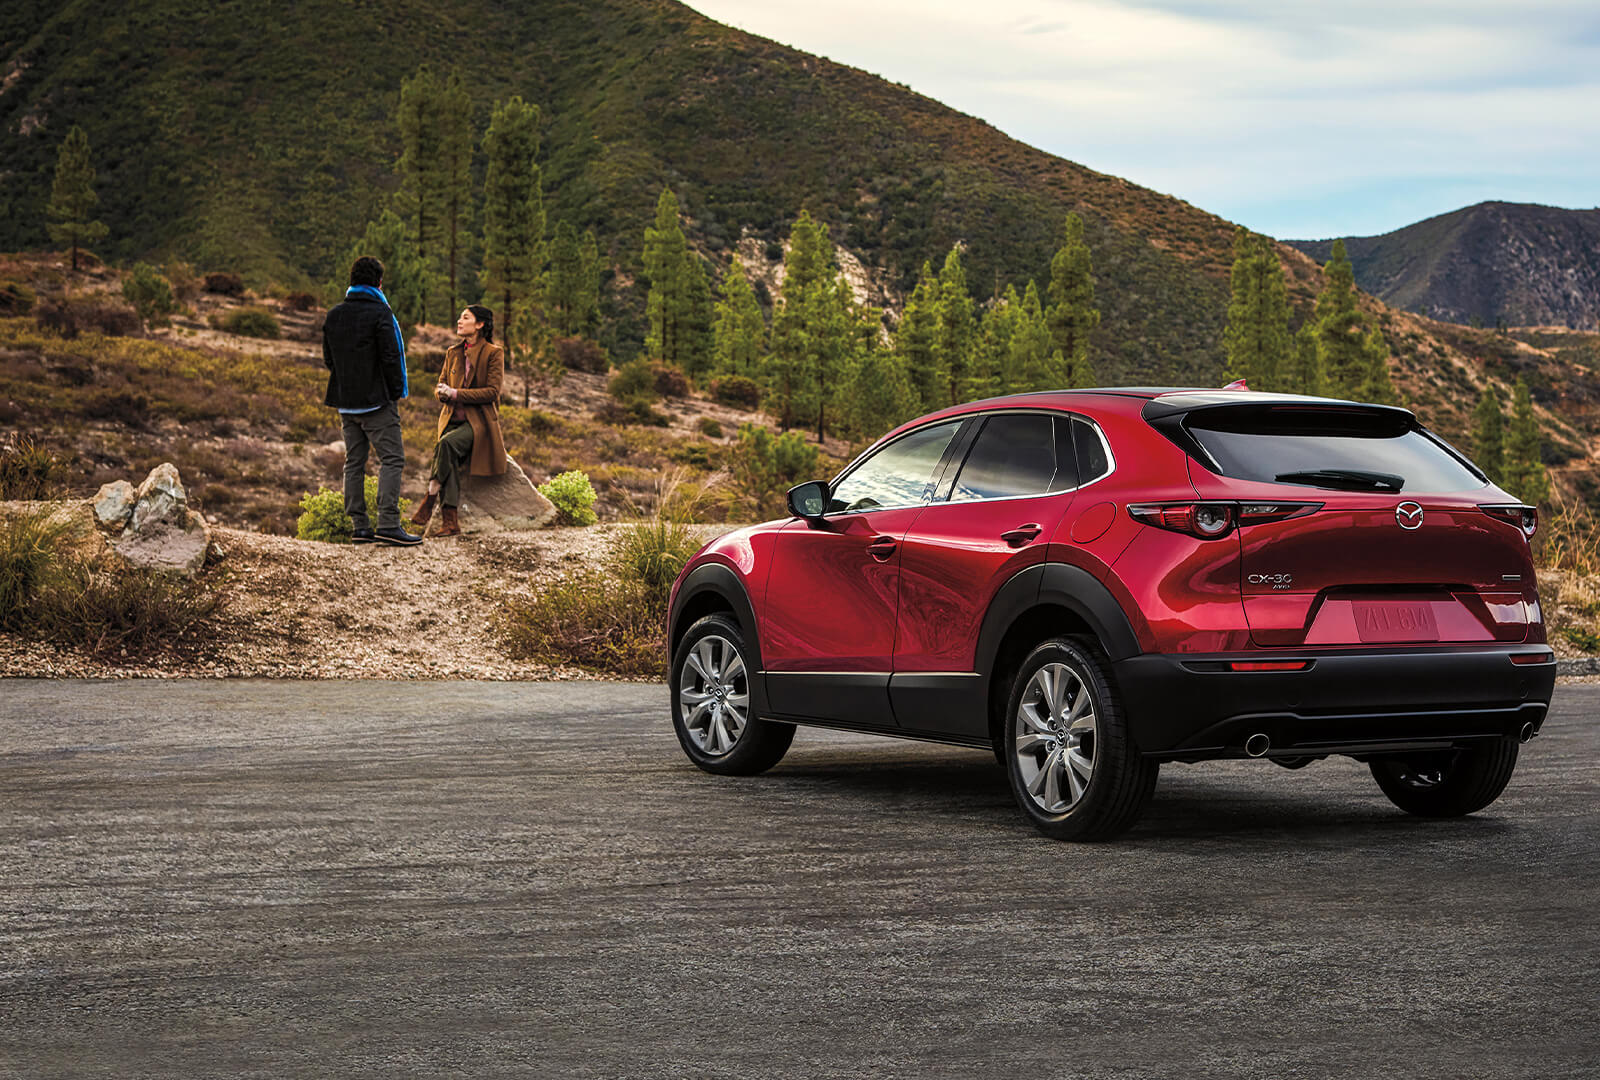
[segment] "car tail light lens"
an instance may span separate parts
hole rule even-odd
[[[1318,503],[1291,503],[1283,502],[1261,503],[1195,502],[1163,504],[1131,504],[1128,508],[1130,515],[1145,524],[1187,534],[1203,539],[1215,539],[1227,535],[1234,526],[1289,519],[1314,512],[1324,504]]]
[[[1311,661],[1247,661],[1245,662],[1229,662],[1229,668],[1234,671],[1239,672],[1301,671],[1306,670],[1311,666]]]
[[[1510,658],[1514,665],[1531,665],[1548,663],[1554,661],[1554,654],[1550,652],[1542,652],[1538,653],[1512,654]]]
[[[1528,537],[1532,537],[1538,528],[1538,511],[1536,507],[1522,504],[1505,504],[1503,505],[1480,505],[1480,509],[1490,516],[1519,528]]]

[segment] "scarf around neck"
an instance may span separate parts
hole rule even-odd
[[[358,297],[380,302],[389,310],[399,353],[402,382],[401,398],[408,397],[408,383],[405,342],[397,319],[394,315],[385,294],[378,287],[363,285],[354,285],[347,288],[346,300]]]

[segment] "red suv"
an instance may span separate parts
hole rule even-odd
[[[1368,762],[1379,787],[1401,809],[1424,816],[1466,815],[1491,803],[1509,782],[1521,743],[1540,729],[1555,683],[1528,545],[1538,519],[1403,408],[1236,390],[1109,389],[1028,394],[961,405],[909,422],[878,441],[832,481],[801,484],[788,493],[792,517],[725,534],[691,558],[674,585],[669,618],[671,708],[677,735],[691,761],[713,774],[757,774],[781,760],[799,723],[993,748],[1023,813],[1048,836],[1101,839],[1131,826],[1152,795],[1160,763],[1257,756],[1294,769],[1335,753]]]

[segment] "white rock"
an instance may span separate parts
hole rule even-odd
[[[155,525],[171,525],[183,531],[189,513],[186,494],[175,465],[164,463],[151,471],[136,493],[136,503],[129,528],[135,534],[143,533]]]
[[[461,505],[463,531],[493,531],[493,526],[483,529],[491,521],[500,528],[525,530],[537,528],[553,520],[557,514],[554,505],[538,491],[517,462],[507,455],[507,473],[497,477],[463,477]]]
[[[137,532],[131,530],[110,543],[113,550],[131,565],[193,576],[202,568],[211,542],[210,531],[201,515],[192,511],[186,511],[181,524],[162,522],[150,524],[145,530]]]
[[[135,507],[136,493],[132,485],[123,479],[101,486],[93,501],[94,514],[98,525],[113,534],[120,533],[127,525]]]

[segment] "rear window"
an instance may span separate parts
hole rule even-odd
[[[1225,476],[1257,481],[1287,483],[1344,490],[1401,490],[1442,493],[1475,490],[1487,481],[1402,414],[1355,410],[1244,407],[1206,410],[1188,415],[1183,426]]]

